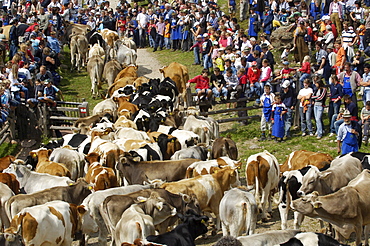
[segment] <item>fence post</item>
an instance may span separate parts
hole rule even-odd
[[[195,104],[193,100],[191,89],[192,88],[187,88],[186,90],[187,104],[188,104],[187,107],[191,106],[195,106]]]
[[[43,117],[42,122],[44,133],[43,131],[44,135],[45,135],[49,137],[50,135],[51,137],[50,132],[50,128],[49,130],[50,126],[49,115],[49,110],[45,102],[41,107],[42,107],[42,111]]]
[[[82,104],[81,103],[78,107],[79,113],[79,117],[81,118],[89,116],[88,102],[84,101],[86,100],[84,98]]]

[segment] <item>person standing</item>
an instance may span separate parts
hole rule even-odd
[[[305,56],[308,55],[309,55],[308,46],[304,39],[304,37],[307,33],[307,32],[304,21],[300,21],[294,33],[293,45],[295,61],[301,63],[302,63]]]
[[[302,136],[306,136],[307,135],[306,130],[308,129],[310,137],[311,136],[313,136],[313,132],[311,119],[312,113],[311,97],[313,93],[312,87],[311,89],[310,85],[310,81],[311,80],[307,79],[303,82],[304,88],[301,89],[298,94],[297,99],[300,100],[300,106],[299,110],[301,121],[301,126]]]
[[[18,20],[16,19],[14,19],[10,21],[10,25],[11,23],[12,25],[9,32],[10,49],[9,54],[9,59],[12,60],[13,56],[16,54],[18,47],[19,40],[18,42],[17,28]]]
[[[204,40],[202,44],[202,49],[203,63],[204,69],[208,69],[212,67],[212,60],[211,56],[213,48],[212,43],[212,42],[209,38],[209,37],[208,33],[204,33],[203,36]]]
[[[360,84],[362,82],[362,78],[361,77],[356,71],[352,71],[350,62],[346,62],[345,64],[344,62],[344,71],[339,74],[338,77],[340,82],[343,86],[343,94],[345,95],[349,95],[352,99],[356,106],[357,108],[357,99],[356,92],[357,88]]]
[[[281,142],[283,139],[284,135],[285,117],[286,119],[287,108],[282,101],[281,97],[282,96],[279,95],[275,96],[275,102],[272,108],[273,119],[272,120],[273,127],[272,128],[272,136],[274,136],[276,142]]]
[[[290,138],[291,137],[290,133],[290,129],[292,125],[293,115],[295,107],[297,103],[297,98],[295,90],[290,84],[290,80],[284,80],[281,87],[282,87],[281,97],[282,101],[286,107],[287,108],[287,112],[285,118],[284,126],[285,134],[284,134],[286,138]]]
[[[331,2],[329,6],[329,13],[330,19],[335,25],[339,34],[341,34],[342,30],[342,23],[341,23],[343,19],[342,12],[342,6],[339,2],[338,0],[335,0]]]
[[[156,25],[156,33],[157,33],[156,37],[155,44],[153,52],[157,51],[158,45],[160,48],[160,50],[162,50],[164,46],[164,38],[165,24],[162,16],[161,16],[158,23]]]
[[[239,18],[240,22],[244,21],[247,17],[246,13],[248,13],[249,5],[249,0],[240,0],[240,13]]]
[[[329,122],[329,126],[331,126],[331,123],[333,115],[338,115],[341,104],[341,100],[343,96],[343,90],[342,86],[339,81],[338,77],[336,75],[332,75],[331,78],[330,90],[329,107],[328,112]]]
[[[271,133],[272,119],[272,108],[275,96],[271,91],[270,87],[269,85],[265,85],[264,89],[264,93],[261,97],[260,100],[263,107],[262,111],[261,122],[261,136],[259,140],[260,141],[265,141],[266,139],[266,130],[268,130],[269,134],[267,140],[272,140],[271,136],[272,132]]]
[[[325,102],[327,94],[327,90],[324,85],[324,84],[321,78],[320,80],[315,81],[316,90],[315,91],[312,96],[312,98],[314,105],[314,115],[316,123],[316,131],[317,139],[321,139],[323,135],[324,130],[323,119],[323,113],[325,105]]]
[[[144,48],[146,45],[146,36],[147,28],[149,20],[149,16],[146,13],[146,9],[142,7],[142,11],[137,15],[138,26],[139,36],[139,48]]]
[[[355,121],[351,120],[351,115],[349,111],[345,110],[343,114],[343,116],[344,122],[339,126],[337,138],[337,150],[338,154],[342,154],[343,155],[352,152],[358,152],[361,142],[361,129],[357,121]]]

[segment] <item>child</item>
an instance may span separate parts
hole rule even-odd
[[[265,59],[262,61],[262,65],[260,78],[260,82],[262,85],[263,86],[267,84],[270,84],[270,82],[272,79],[272,72],[271,68],[267,59]]]
[[[219,51],[218,54],[217,58],[214,61],[214,66],[215,68],[219,68],[219,69],[222,75],[224,73],[225,67],[224,68],[225,63],[223,59],[222,58],[223,51]]]
[[[170,37],[171,35],[171,26],[169,22],[169,19],[166,18],[165,20],[165,24],[164,39],[164,45],[166,49],[170,49],[171,47]]]
[[[198,104],[200,100],[203,93],[204,94],[206,95],[207,99],[210,99],[212,95],[212,91],[209,87],[209,73],[208,69],[203,69],[201,75],[196,76],[188,81],[187,86],[187,88],[190,88],[190,83],[196,83],[196,85],[195,86],[198,98]]]
[[[272,111],[273,115],[272,122],[273,126],[272,130],[272,134],[275,138],[276,143],[277,142],[281,142],[283,139],[285,132],[285,114],[287,113],[287,109],[282,100],[279,94],[275,97],[275,102],[273,106],[272,107]]]
[[[202,45],[203,41],[202,40],[202,36],[200,35],[198,35],[196,41],[196,42],[192,47],[191,45],[190,50],[194,49],[194,63],[191,65],[199,65],[201,64],[200,55],[202,52]]]
[[[366,63],[364,67],[364,72],[362,76],[362,80],[360,83],[361,87],[362,85],[363,93],[363,100],[364,106],[368,100],[369,102],[370,100],[370,64]]]
[[[211,77],[212,91],[215,97],[220,97],[221,101],[223,101],[226,99],[227,95],[226,83],[224,77],[221,73],[220,69],[217,66],[214,70],[214,74],[211,75]]]
[[[261,136],[259,140],[260,141],[265,141],[266,139],[266,135],[265,133],[267,129],[269,133],[267,140],[272,140],[271,135],[271,128],[272,120],[271,122],[272,114],[272,106],[274,101],[275,95],[272,93],[269,85],[265,85],[264,88],[264,94],[260,97],[261,106],[263,106],[262,112],[261,123]]]
[[[304,80],[309,78],[311,75],[310,57],[311,56],[306,55],[303,60],[302,63],[302,67],[300,69],[296,69],[301,72],[301,76],[299,80],[301,84],[301,88],[303,88],[303,82]]]
[[[226,74],[225,72],[224,78],[226,82],[226,87],[228,92],[227,95],[227,100],[229,100],[231,96],[231,93],[236,91],[239,84],[239,82],[238,78],[236,74],[233,74],[233,71],[230,67],[226,69]],[[230,103],[227,103],[227,108],[231,107],[230,106]],[[234,106],[234,108],[236,104],[235,102]]]
[[[152,48],[154,48],[155,44],[156,32],[156,26],[154,22],[154,19],[151,19],[148,26],[148,32],[149,46]]]
[[[281,60],[287,60],[290,52],[292,48],[290,44],[288,44],[285,48],[281,55]]]
[[[363,140],[367,146],[368,142],[369,128],[370,120],[370,101],[367,101],[365,107],[362,108],[361,113],[361,125],[363,125],[364,131],[364,135]]]

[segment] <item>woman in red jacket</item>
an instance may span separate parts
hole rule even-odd
[[[310,60],[310,56],[306,55],[308,56],[305,56],[302,63],[302,67],[300,69],[296,69],[301,72],[301,76],[299,80],[301,84],[301,88],[303,88],[303,81],[306,79],[311,77],[311,71]]]

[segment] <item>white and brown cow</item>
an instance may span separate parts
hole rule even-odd
[[[300,151],[295,151],[289,154],[288,158],[285,161],[280,167],[281,174],[282,173],[286,172],[284,171],[296,170],[301,169],[309,165],[312,165],[318,167],[319,169],[322,168],[327,165],[330,164],[333,159],[333,157],[328,154],[303,150],[298,150]]]
[[[164,183],[161,187],[172,193],[179,194],[186,194],[190,196],[195,195],[199,203],[200,208],[202,211],[209,212],[215,214],[217,220],[216,224],[218,229],[220,228],[219,217],[219,205],[225,191],[229,190],[232,187],[240,186],[240,182],[236,173],[236,168],[227,167],[222,169],[215,173],[182,180],[176,182]]]
[[[266,151],[259,153],[250,156],[247,161],[246,168],[246,176],[248,189],[255,189],[255,197],[257,202],[260,206],[262,210],[262,220],[265,221],[267,220],[267,211],[272,213],[272,200],[273,190],[277,187],[279,179],[279,175],[280,171],[278,162],[275,156]],[[260,191],[262,194],[262,198],[260,198]],[[268,202],[268,209],[265,208]]]
[[[98,55],[93,55],[89,60],[87,64],[87,69],[89,76],[90,74],[91,85],[91,89],[92,97],[95,98],[99,95],[99,89],[101,88],[102,84],[102,77],[104,66],[104,62],[102,58]]]
[[[14,240],[17,234],[21,235],[26,246],[41,245],[71,245],[75,234],[79,232],[88,233],[97,231],[98,227],[84,206],[79,206],[61,201],[52,201],[45,204],[23,209],[12,219],[10,227],[4,231],[6,240],[10,241]]]
[[[243,164],[239,161],[235,161],[226,156],[218,158],[215,160],[200,161],[192,163],[187,169],[186,172],[186,178],[188,178],[195,177],[200,175],[211,174],[219,170],[228,166],[229,167],[234,168],[238,168]]]
[[[225,137],[221,137],[216,139],[215,140],[213,143],[211,153],[211,159],[216,159],[222,156],[227,156],[234,160],[237,160],[238,156],[238,150],[236,144],[232,139]]]
[[[44,148],[40,148],[40,149],[32,151],[29,153],[32,158],[35,159],[37,158],[38,160],[35,171],[41,173],[46,173],[52,175],[63,177],[67,177],[71,178],[71,173],[68,169],[63,163],[59,163],[52,161],[49,160],[49,157],[52,151],[53,150],[48,150]]]
[[[94,162],[89,165],[87,173],[85,177],[86,182],[87,182],[93,185],[95,191],[108,189],[110,188],[117,187],[118,183],[117,182],[117,178],[115,174],[114,169],[106,167],[103,167],[100,163],[96,162]]]

